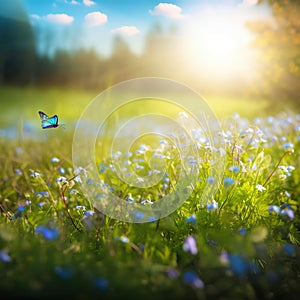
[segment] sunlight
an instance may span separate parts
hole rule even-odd
[[[195,18],[191,19],[188,26],[187,31],[188,32],[186,46],[189,60],[188,63],[203,73],[203,70],[207,76],[217,78],[230,78],[240,76],[251,76],[254,65],[253,54],[249,48],[249,43],[252,37],[244,25],[246,19],[235,11],[207,9]]]

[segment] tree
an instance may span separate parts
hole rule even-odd
[[[300,89],[300,1],[294,0],[263,0],[259,3],[267,2],[272,9],[273,19],[266,21],[257,21],[249,24],[249,28],[257,35],[254,42],[262,51],[260,57],[263,67],[260,71],[259,86],[260,92],[267,96],[276,100],[291,100],[295,102],[299,101]]]
[[[2,0],[0,3],[0,68],[0,83],[26,83],[32,80],[34,72],[35,50],[35,43],[32,29],[22,4],[22,0]]]

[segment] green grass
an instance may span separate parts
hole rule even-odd
[[[52,88],[25,87],[27,88],[9,86],[0,86],[1,112],[1,124],[5,124],[13,122],[16,120],[32,120],[36,119],[38,110],[43,110],[49,113],[49,115],[56,114],[61,115],[65,121],[75,120],[79,118],[86,105],[102,92],[101,90],[81,90],[66,88],[66,89],[50,87]],[[264,99],[254,99],[249,96],[242,97],[226,95],[206,95],[202,95],[211,108],[219,118],[227,117],[236,112],[245,117],[252,118],[259,116],[268,115],[270,106],[268,101]]]
[[[251,103],[230,99],[222,106],[215,97],[210,105],[223,120],[224,144],[226,163],[225,171],[215,195],[207,203],[217,202],[218,207],[208,206],[200,202],[212,164],[210,150],[204,142],[196,154],[201,161],[197,181],[183,205],[167,217],[150,223],[127,223],[104,216],[90,203],[79,182],[74,179],[75,171],[72,164],[72,130],[57,128],[49,131],[40,129],[33,139],[7,139],[2,137],[0,141],[0,213],[0,289],[2,297],[39,298],[69,297],[75,299],[154,299],[277,299],[281,298],[296,299],[299,293],[299,251],[299,212],[300,185],[299,160],[299,119],[295,114],[283,115],[274,118],[272,122],[262,118],[260,124],[255,124],[249,119],[249,124],[244,129],[246,111],[252,117],[260,115],[262,102]],[[23,89],[5,88],[0,90],[3,106],[1,114],[5,123],[12,123],[20,113],[20,118],[36,121],[40,127],[37,111],[41,109],[50,114],[56,113],[68,122],[78,118],[83,108],[98,93],[52,89]],[[166,147],[161,153],[171,158],[163,158],[170,181],[165,188],[163,180],[144,190],[128,185],[121,180],[110,164],[111,157],[97,157],[97,162],[101,163],[98,182],[89,182],[91,190],[96,183],[109,185],[102,189],[108,194],[113,192],[125,200],[130,195],[139,203],[144,197],[154,202],[175,190],[178,176],[178,167],[182,164],[177,153],[180,149]],[[132,148],[133,154],[130,158],[132,171],[137,164],[145,168],[137,171],[140,176],[144,176],[153,150],[145,150],[140,157]],[[198,251],[185,251],[184,245],[187,237],[193,237]],[[225,118],[233,112],[238,112],[244,118]],[[82,181],[88,180],[90,172],[87,167],[87,175],[79,174]],[[273,204],[279,207],[279,213],[268,211]],[[84,211],[94,211],[93,216],[86,216]],[[66,178],[63,183],[56,181],[61,176]],[[232,178],[232,182],[226,182],[225,178]],[[37,171],[41,176],[31,176]],[[258,127],[265,133],[262,137]],[[59,161],[50,161],[55,156]],[[139,140],[133,146],[139,147]],[[285,143],[294,143],[288,147]],[[63,195],[68,208],[64,204]]]

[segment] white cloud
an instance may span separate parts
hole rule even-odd
[[[94,12],[87,14],[85,17],[85,24],[89,27],[93,27],[101,25],[106,23],[107,21],[107,16],[104,14],[100,12]]]
[[[38,20],[42,18],[38,15],[36,14],[32,14],[29,16],[33,19]]]
[[[159,4],[155,6],[153,10],[149,10],[149,13],[153,15],[158,15],[173,19],[180,19],[184,18],[184,15],[182,15],[182,11],[181,7],[178,6],[173,4],[167,3],[159,3]]]
[[[239,3],[239,7],[243,7],[244,8],[256,5],[258,2],[258,0],[243,0],[243,1],[240,5]]]
[[[71,1],[65,0],[65,3],[73,5],[79,5],[80,3],[76,0],[69,0]]]
[[[135,35],[139,33],[140,33],[140,31],[137,27],[133,26],[124,26],[111,30],[112,33],[117,33],[126,35],[130,36]]]
[[[97,4],[93,1],[89,0],[83,0],[83,4],[86,6],[91,6]]]
[[[49,14],[44,17],[44,19],[50,22],[58,24],[70,24],[74,21],[74,17],[68,15],[63,13],[64,14]]]

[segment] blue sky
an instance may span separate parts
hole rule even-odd
[[[83,47],[88,48],[93,48],[102,55],[109,55],[112,47],[112,41],[116,34],[120,35],[126,40],[132,51],[142,53],[145,38],[154,24],[160,24],[164,29],[174,25],[181,29],[181,33],[189,35],[194,31],[193,27],[202,31],[210,20],[214,23],[214,18],[222,18],[232,23],[232,27],[241,26],[246,20],[266,14],[264,9],[255,5],[258,0],[226,0],[222,1],[210,0],[173,0],[167,1],[147,0],[143,1],[129,0],[24,0],[25,7],[36,33],[40,52],[51,53],[57,48],[74,49]],[[232,18],[233,14],[236,22],[234,25]],[[210,15],[206,12],[210,11]]]

